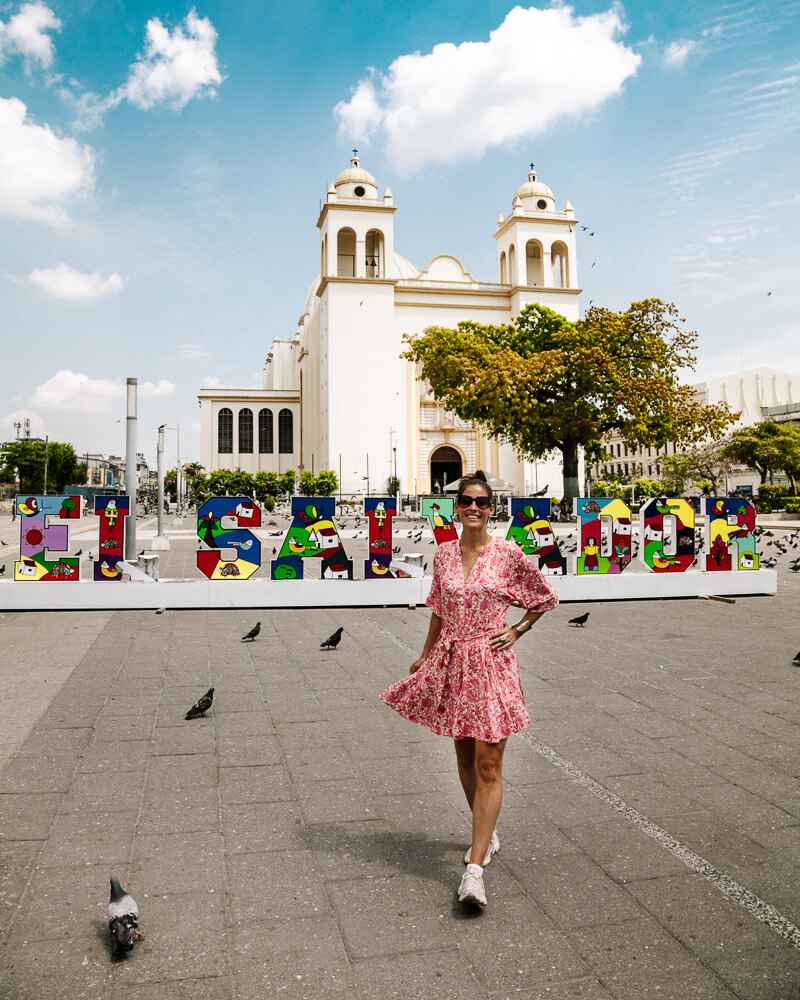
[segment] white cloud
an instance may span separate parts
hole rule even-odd
[[[114,273],[105,278],[98,272],[84,273],[75,270],[63,262],[51,268],[33,270],[28,277],[28,281],[53,297],[73,301],[88,302],[120,291],[126,281],[118,274]]]
[[[478,158],[489,147],[537,135],[561,117],[589,112],[620,91],[625,80],[636,72],[642,58],[616,39],[625,30],[619,6],[614,5],[606,12],[578,18],[570,6],[555,6],[545,9],[514,7],[486,42],[441,43],[428,54],[415,53],[398,56],[385,74],[373,71],[355,86],[350,100],[339,102],[334,109],[340,133],[360,142],[379,132],[385,137],[386,155],[405,175],[430,162],[451,162],[465,157]]]
[[[115,405],[123,405],[126,389],[126,383],[122,378],[110,379],[93,379],[87,375],[69,370],[61,370],[45,382],[37,386],[29,402],[29,406],[47,409],[76,411],[86,413],[109,413]],[[171,395],[176,387],[164,379],[157,383],[145,382],[138,385],[139,394],[143,396],[160,396]]]
[[[220,378],[217,376],[206,376],[200,380],[201,389],[215,389],[222,388],[222,384]]]
[[[153,397],[158,396],[164,396],[173,394],[175,390],[175,385],[167,380],[161,380],[157,383],[147,382],[139,383],[138,388],[140,395]]]
[[[68,217],[58,203],[85,192],[94,185],[95,152],[91,147],[79,144],[74,139],[57,135],[48,125],[36,125],[28,118],[26,105],[17,98],[0,98],[0,216],[32,219],[55,225],[68,223]]]
[[[0,59],[5,51],[22,55],[28,61],[38,61],[43,68],[48,68],[52,63],[54,55],[53,39],[45,32],[60,30],[62,22],[55,16],[53,11],[43,3],[37,1],[22,4],[17,14],[13,15],[5,24],[0,20]]]
[[[100,98],[91,93],[84,94],[78,102],[80,126],[86,128],[97,127],[106,112],[126,101],[144,110],[151,108],[158,104],[166,104],[178,110],[195,97],[214,96],[217,88],[223,81],[216,54],[216,43],[218,35],[209,18],[199,17],[193,8],[181,24],[171,31],[156,17],[149,19],[146,28],[145,50],[130,67],[127,81],[106,97]]]
[[[697,49],[699,44],[696,40],[687,40],[676,41],[669,44],[664,51],[663,56],[663,63],[665,67],[677,69],[684,66],[690,54]]]

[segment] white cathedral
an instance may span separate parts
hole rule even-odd
[[[497,277],[493,283],[475,279],[454,255],[439,254],[421,272],[395,250],[394,227],[396,208],[390,188],[380,197],[377,182],[355,155],[330,188],[316,224],[320,232],[320,272],[311,285],[293,339],[274,339],[264,367],[262,389],[201,389],[201,462],[206,470],[239,469],[247,472],[333,469],[344,493],[385,492],[387,478],[396,473],[402,493],[435,492],[479,467],[528,496],[549,484],[548,495],[561,495],[560,462],[532,463],[521,460],[510,446],[487,437],[478,426],[460,420],[434,399],[413,363],[401,358],[404,334],[418,334],[430,326],[454,327],[464,319],[486,324],[506,324],[528,304],[540,303],[574,321],[579,318],[575,212],[569,200],[559,212],[553,192],[532,171],[512,199],[512,212],[496,224]]]

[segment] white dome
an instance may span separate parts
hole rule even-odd
[[[360,167],[360,161],[355,151],[351,161],[351,166],[342,172],[338,177],[334,185],[337,196],[349,198],[378,198],[377,182],[372,174]]]
[[[532,165],[528,175],[528,182],[522,185],[515,194],[514,201],[518,198],[522,201],[523,209],[527,211],[555,211],[555,197],[551,189],[545,184],[537,180],[537,176]]]
[[[392,276],[401,279],[408,279],[418,277],[420,272],[408,259],[396,252],[394,252],[392,262]]]

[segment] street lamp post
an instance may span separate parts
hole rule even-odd
[[[126,491],[129,497],[130,515],[125,538],[125,559],[130,562],[136,557],[136,503],[137,489],[136,456],[138,380],[134,378],[127,378],[127,385],[126,456]]]

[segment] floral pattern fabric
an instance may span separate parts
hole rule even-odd
[[[429,727],[434,733],[458,739],[470,737],[494,744],[531,724],[521,686],[518,661],[514,650],[491,650],[488,637],[503,628],[509,606],[516,603],[526,609],[542,612],[555,608],[559,601],[551,585],[516,543],[492,538],[480,553],[465,583],[459,540],[443,544],[435,553],[432,585],[426,603],[442,620],[442,633],[418,671],[401,679],[381,694],[381,699],[406,719]]]

